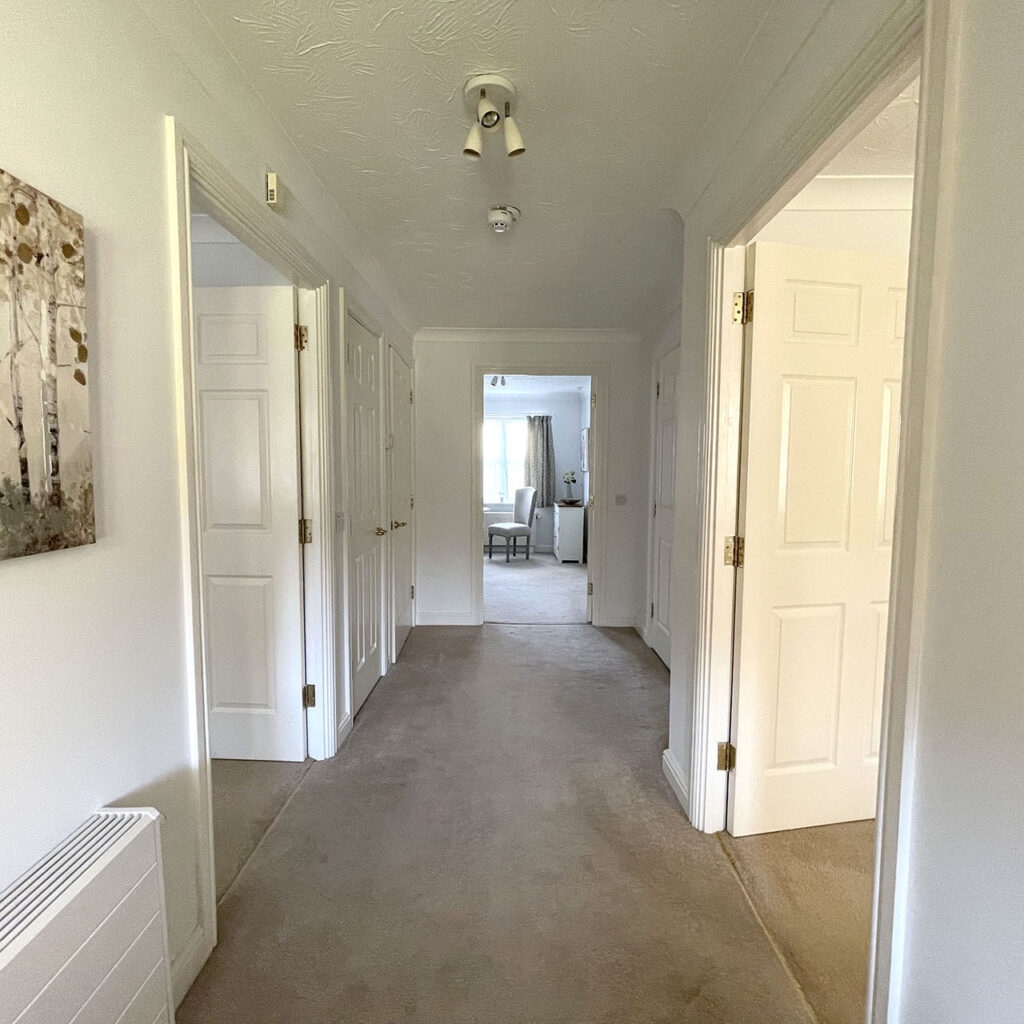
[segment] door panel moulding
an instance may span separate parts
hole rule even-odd
[[[191,288],[191,189],[196,188],[241,242],[272,265],[300,290],[301,308],[311,320],[300,390],[303,411],[299,430],[304,454],[302,484],[304,509],[313,522],[313,541],[305,546],[304,601],[307,682],[316,685],[316,706],[306,710],[307,750],[315,758],[333,757],[351,722],[336,727],[338,674],[336,665],[333,434],[331,395],[329,288],[327,275],[281,225],[280,219],[241,186],[172,116],[165,117],[172,276],[173,329],[178,353],[176,368],[179,498],[181,504],[187,680],[193,703],[192,760],[200,819],[195,854],[200,906],[196,927],[172,965],[175,1002],[180,1002],[216,944],[216,913],[211,782],[207,714],[207,687],[201,637],[201,582],[196,429],[193,374],[194,330]]]
[[[934,14],[926,32],[923,0],[902,4],[767,161],[749,188],[711,223],[707,235],[708,280],[705,400],[703,414],[699,588],[688,815],[695,828],[710,832],[724,828],[728,772],[717,773],[717,743],[729,738],[733,641],[733,568],[724,579],[720,566],[723,538],[734,531],[738,479],[722,449],[739,445],[739,426],[728,424],[728,403],[739,398],[743,380],[731,362],[735,344],[727,327],[731,293],[743,288],[742,247],[861,129],[866,120],[922,71],[922,103],[914,193],[913,233],[903,371],[902,417],[889,615],[878,807],[878,832],[868,1008],[868,1024],[882,1024],[898,1018],[908,856],[907,813],[900,799],[909,776],[914,738],[921,612],[913,602],[921,600],[919,574],[927,541],[927,510],[918,506],[921,484],[928,468],[925,423],[932,380],[926,380],[929,312],[932,300],[931,251],[936,234],[935,185],[942,170],[942,96],[948,13]]]

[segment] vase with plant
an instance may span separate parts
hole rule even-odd
[[[576,475],[574,469],[563,473],[563,480],[566,486],[566,495],[565,502],[572,505],[575,501],[572,489],[572,485],[576,483]]]

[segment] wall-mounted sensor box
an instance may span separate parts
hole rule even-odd
[[[278,201],[278,177],[276,173],[272,172],[266,173],[265,198],[267,205],[272,207],[277,205]]]

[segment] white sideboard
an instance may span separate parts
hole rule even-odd
[[[584,518],[585,510],[583,506],[568,506],[557,503],[554,507],[553,546],[555,558],[560,562],[572,561],[579,562],[583,561]]]

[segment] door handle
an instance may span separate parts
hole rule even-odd
[[[388,531],[384,528],[378,526],[375,529],[375,535],[379,537],[386,535]]]
[[[396,529],[407,526],[409,523],[402,521],[391,521],[391,529]]]

